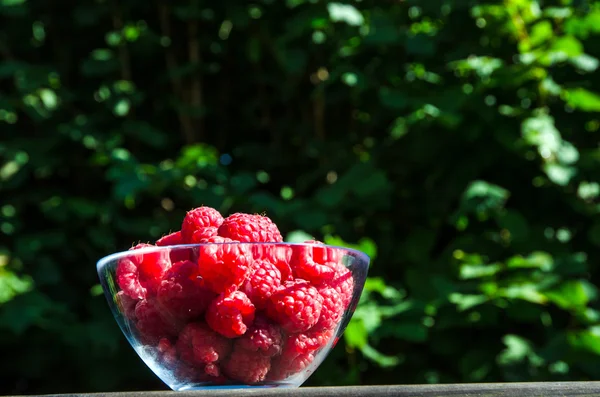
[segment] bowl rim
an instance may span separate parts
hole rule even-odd
[[[96,267],[99,272],[112,262],[132,254],[145,254],[167,249],[191,248],[215,245],[241,245],[258,246],[262,245],[273,246],[307,246],[325,248],[331,248],[343,250],[352,253],[365,263],[369,270],[371,259],[369,255],[357,249],[340,246],[324,244],[304,243],[272,242],[239,242],[235,241],[233,242],[205,243],[183,244],[160,246],[152,246],[134,250],[126,250],[113,253],[99,259],[96,264]]]

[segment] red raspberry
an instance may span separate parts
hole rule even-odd
[[[329,262],[339,262],[343,255],[342,249],[327,246],[322,242],[315,240],[308,240],[303,243],[306,244],[312,244],[312,257],[315,262],[322,264]]]
[[[255,307],[245,294],[239,290],[227,295],[223,293],[211,303],[207,311],[206,318],[207,324],[215,331],[228,338],[234,338],[244,334],[255,319]]]
[[[323,331],[311,331],[304,333],[291,334],[286,339],[284,348],[282,354],[289,360],[301,355],[314,352],[319,349],[327,345],[334,333],[333,329]]]
[[[244,335],[236,341],[236,347],[244,349],[249,351],[258,352],[262,355],[267,356],[274,356],[280,353],[282,348],[283,340],[281,331],[279,327],[270,323],[263,317],[257,317],[254,322],[254,323]]]
[[[154,302],[147,300],[140,300],[135,308],[135,315],[137,319],[136,327],[141,337],[141,342],[144,344],[155,345],[161,338],[173,336],[177,336],[178,325],[164,315],[158,308]]]
[[[224,366],[223,370],[227,376],[234,380],[242,382],[246,384],[252,384],[262,382],[265,378],[270,369],[270,358],[265,356],[259,355],[244,349],[235,349]]]
[[[189,320],[197,317],[204,313],[211,301],[215,298],[216,294],[204,287],[198,273],[198,265],[190,261],[183,261],[174,264],[165,275],[157,292],[157,299],[160,305],[172,315],[180,319]]]
[[[264,309],[269,298],[281,285],[281,274],[277,267],[268,261],[262,260],[258,260],[254,262],[254,271],[240,288],[249,298],[258,309]]]
[[[290,267],[290,262],[292,254],[292,248],[287,245],[275,244],[271,245],[267,244],[257,244],[252,246],[253,257],[257,260],[262,259],[270,262],[278,268],[281,274],[281,280],[284,281],[293,280],[292,271]]]
[[[161,363],[169,368],[171,368],[177,364],[177,351],[175,346],[167,338],[163,338],[159,340],[157,347]]]
[[[115,300],[120,312],[128,319],[131,321],[135,321],[135,308],[139,300],[132,298],[123,291],[119,291],[116,295]]]
[[[224,360],[231,350],[231,341],[219,335],[203,323],[189,323],[181,332],[176,344],[179,355],[182,360],[191,365],[199,365],[218,362]]]
[[[329,255],[330,252],[336,252],[329,248],[323,248],[308,242],[312,245],[296,245],[292,246],[293,253],[290,262],[294,277],[306,280],[316,285],[320,285],[333,279],[335,275],[334,262],[329,262],[323,261],[334,254]]]
[[[132,253],[125,257],[120,259],[116,270],[116,277],[118,285],[126,294],[135,299],[144,299],[155,292],[165,271],[170,267],[170,263],[167,251],[163,250],[158,251],[138,254]],[[155,246],[148,244],[139,244],[129,250],[135,250]]]
[[[344,310],[347,308],[353,296],[354,286],[353,276],[351,271],[342,264],[337,264],[333,267],[336,271],[334,279],[327,284],[334,288],[339,293],[341,297]]]
[[[225,219],[219,228],[218,235],[242,242],[282,242],[283,239],[277,227],[268,217],[259,215],[254,215],[242,213],[234,213]]]
[[[199,256],[198,261],[199,273],[208,288],[217,293],[225,293],[234,291],[246,280],[252,269],[253,260],[249,245],[243,244],[225,244],[233,242],[228,238],[214,237],[204,241],[212,244],[201,245],[199,249]]]
[[[284,330],[292,333],[306,331],[317,323],[321,312],[323,297],[318,293],[317,289],[304,280],[291,281],[286,282],[281,289],[272,295],[267,305],[267,313],[270,318],[278,322]]]
[[[223,222],[223,217],[217,210],[210,207],[203,206],[191,210],[187,213],[182,223],[181,234],[184,243],[198,243],[202,238],[206,238],[216,234],[213,228],[218,228]],[[204,230],[208,228],[210,230]]]
[[[184,244],[181,234],[181,230],[173,233],[166,235],[156,241],[156,246],[171,246]],[[172,263],[178,262],[191,259],[191,250],[188,248],[178,248],[170,251],[170,258]]]
[[[323,297],[323,301],[321,313],[319,320],[313,329],[316,330],[323,330],[332,329],[336,327],[340,321],[345,309],[343,299],[339,292],[334,287],[324,287],[319,289],[319,293]]]
[[[271,367],[272,369],[267,376],[267,380],[276,381],[283,380],[304,370],[313,362],[314,358],[313,353],[306,353],[290,358],[283,354],[275,359],[274,359]]]

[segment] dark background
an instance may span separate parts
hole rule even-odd
[[[319,0],[192,1],[114,0],[0,0],[0,394],[13,394],[165,389],[128,345],[114,321],[99,287],[94,263],[103,256],[178,229],[186,209],[202,205],[216,206],[224,215],[237,211],[267,213],[292,242],[309,235],[330,243],[357,246],[374,258],[365,293],[343,340],[307,384],[319,385],[600,379],[600,314],[598,302],[600,227],[600,171],[598,74],[600,1],[361,0],[338,3]]]

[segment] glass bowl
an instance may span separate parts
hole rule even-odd
[[[364,286],[369,265],[369,256],[356,250],[313,243],[217,243],[165,246],[138,245],[134,248],[102,258],[97,264],[100,281],[115,319],[133,348],[153,372],[173,390],[257,387],[298,387],[316,370],[343,333],[354,311]]]

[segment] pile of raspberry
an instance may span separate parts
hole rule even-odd
[[[306,369],[320,350],[330,342],[352,298],[354,285],[352,274],[341,262],[342,252],[316,241],[307,241],[305,245],[274,244],[284,241],[277,226],[267,216],[237,213],[225,218],[215,209],[204,206],[188,211],[182,223],[181,230],[163,237],[154,244],[139,244],[131,249],[131,255],[119,260],[116,271],[116,281],[120,288],[116,298],[120,309],[141,344],[154,347],[161,364],[171,369],[181,381],[195,382],[256,384],[262,382],[281,381]],[[137,250],[156,246],[168,248],[147,252]],[[186,248],[168,247],[181,244],[197,244]]]

